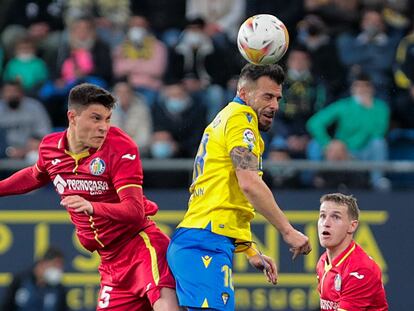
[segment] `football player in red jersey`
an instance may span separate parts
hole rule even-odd
[[[108,91],[91,84],[80,84],[70,91],[67,114],[69,123],[67,131],[46,135],[39,146],[39,159],[35,165],[21,170],[10,177],[0,182],[0,196],[25,193],[43,186],[52,181],[61,198],[61,204],[69,213],[81,244],[91,252],[96,251],[102,256],[99,270],[101,277],[101,287],[98,302],[97,310],[162,310],[179,311],[175,293],[175,282],[169,270],[165,257],[169,240],[148,217],[156,213],[158,206],[144,197],[142,188],[143,174],[140,158],[137,146],[123,131],[110,125],[111,114],[115,99]]]
[[[321,310],[363,311],[368,310],[382,311],[389,310],[382,281],[381,270],[372,258],[368,256],[360,246],[353,241],[353,235],[358,226],[359,210],[356,199],[351,195],[346,195],[339,193],[323,195],[320,200],[321,205],[318,223],[318,233],[321,246],[327,249],[321,257],[317,265],[318,288],[320,295],[320,304]]]

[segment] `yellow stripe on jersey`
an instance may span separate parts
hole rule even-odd
[[[195,228],[205,228],[211,225],[211,231],[215,233],[245,241],[251,241],[250,221],[254,218],[254,209],[240,189],[230,155],[231,150],[236,147],[244,147],[250,150],[258,158],[259,175],[261,175],[261,156],[264,150],[264,143],[259,133],[257,116],[251,107],[231,101],[207,127],[204,133],[195,159],[193,173],[193,180],[190,190],[191,195],[188,205],[188,210],[183,220],[178,227]]]
[[[115,191],[118,193],[122,190],[126,188],[132,187],[141,188],[142,188],[142,186],[137,184],[129,184],[122,186]]]
[[[160,276],[159,273],[158,265],[157,254],[153,246],[152,245],[150,240],[147,234],[143,231],[142,230],[139,234],[143,239],[146,246],[150,253],[151,261],[151,263],[152,275],[156,285],[158,285]]]
[[[98,230],[94,227],[95,225],[93,218],[93,216],[90,216],[89,218],[90,226],[93,231],[94,235],[94,239],[98,242],[101,247],[105,247],[105,246],[100,240],[98,236]]]

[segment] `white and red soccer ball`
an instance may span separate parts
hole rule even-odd
[[[289,35],[284,23],[274,16],[267,14],[261,14],[250,17],[241,25],[238,33],[237,42],[240,53],[248,62],[259,65],[273,64],[280,60],[287,51],[289,44]]]

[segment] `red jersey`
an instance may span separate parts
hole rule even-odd
[[[94,214],[91,216],[68,209],[72,221],[75,226],[78,237],[82,245],[90,251],[98,250],[105,258],[105,251],[109,247],[113,253],[114,248],[122,248],[124,244],[139,232],[146,225],[134,218],[134,214],[128,213],[124,210],[109,210],[101,211],[99,205],[93,202],[120,203],[118,192],[127,187],[142,187],[143,173],[137,146],[123,131],[115,127],[111,127],[103,144],[99,149],[90,149],[79,154],[74,154],[68,151],[66,132],[54,133],[46,136],[41,143],[39,149],[39,159],[36,166],[41,175],[47,175],[53,183],[58,193],[63,197],[71,195],[78,195],[91,202],[94,207]]]
[[[321,310],[340,310],[353,311],[370,310],[381,311],[388,310],[388,306],[381,276],[381,270],[371,257],[369,257],[359,245],[352,241],[348,248],[330,263],[326,251],[321,257],[317,265],[318,289],[320,296],[320,304]]]

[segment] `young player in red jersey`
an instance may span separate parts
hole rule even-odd
[[[43,186],[52,181],[62,199],[61,204],[69,213],[76,230],[79,240],[85,248],[92,252],[97,251],[101,257],[99,269],[101,277],[101,287],[97,310],[135,310],[178,311],[174,280],[169,270],[165,257],[169,240],[147,216],[155,214],[158,208],[155,203],[144,198],[142,186],[143,174],[137,146],[123,131],[110,125],[111,112],[115,102],[114,97],[106,90],[90,84],[82,84],[73,88],[70,93],[67,113],[69,125],[65,132],[53,133],[44,138],[39,147],[39,159],[35,165],[24,169],[0,182],[0,196],[25,193]]]
[[[318,233],[321,246],[327,249],[321,257],[317,265],[318,288],[320,295],[320,304],[321,310],[363,311],[368,310],[383,311],[388,310],[388,306],[381,276],[381,270],[371,257],[366,254],[362,248],[353,241],[353,235],[358,226],[359,210],[355,197],[337,193],[322,195],[318,225]]]

